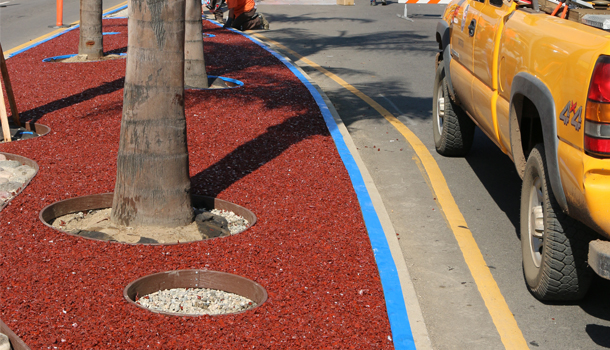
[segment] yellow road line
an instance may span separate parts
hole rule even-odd
[[[69,28],[59,28],[49,33],[27,42],[2,53],[6,56],[37,43],[62,32]],[[127,4],[127,1],[107,9],[102,12],[105,13],[111,11]],[[71,26],[75,25],[79,23],[79,21],[76,21],[69,24]]]
[[[123,2],[107,9],[102,12],[105,13],[106,13],[121,7],[127,5],[127,1],[126,1],[124,2]]]
[[[372,107],[379,113],[401,133],[414,150],[424,168],[436,197],[445,218],[456,239],[475,282],[488,310],[496,328],[506,349],[529,349],[521,331],[486,263],[470,230],[449,189],[445,179],[438,165],[426,147],[416,135],[392,114],[371,98],[326,69],[275,41],[269,39],[259,34],[252,34],[260,39],[272,44],[287,52],[325,75],[361,99]]]

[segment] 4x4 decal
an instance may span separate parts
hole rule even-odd
[[[566,126],[569,122],[574,127],[576,131],[580,130],[582,123],[582,105],[576,111],[577,102],[569,101],[560,113],[559,118]],[[573,117],[571,118],[570,117],[573,113]],[[571,123],[570,120],[571,119]]]

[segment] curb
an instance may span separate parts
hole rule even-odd
[[[17,46],[18,49],[14,48],[6,51],[3,53],[6,59],[10,58],[14,56],[55,38],[68,32],[80,27],[79,21],[75,21],[70,27],[63,29],[59,29],[41,37],[36,39],[31,40],[23,45]],[[102,14],[103,19],[108,19],[106,16],[120,11],[128,7],[125,5],[119,5],[118,7],[107,11]]]
[[[339,153],[350,175],[354,189],[357,193],[381,277],[388,314],[392,331],[394,345],[396,349],[418,349],[433,350],[419,302],[403,254],[396,237],[396,233],[379,193],[364,163],[361,158],[353,141],[339,114],[326,94],[309,76],[306,72],[289,58],[280,53],[276,46],[245,33],[230,28],[230,30],[245,36],[271,53],[283,62],[288,68],[296,70],[295,74],[309,89],[320,108]],[[393,282],[388,280],[398,278],[398,285],[389,285]],[[343,145],[349,154],[349,159],[342,151]],[[381,232],[375,233],[377,225],[380,225]],[[325,111],[333,118],[328,120]],[[211,22],[220,25],[217,21],[207,19]],[[384,242],[374,242],[384,238]],[[332,131],[338,131],[338,135]],[[390,260],[387,253],[391,256]]]
[[[333,116],[350,152],[360,171],[371,200],[380,222],[390,249],[393,260],[396,265],[396,269],[402,290],[403,297],[416,349],[427,350],[433,350],[431,343],[416,293],[401,249],[397,238],[396,233],[381,197],[373,180],[369,172],[361,158],[354,143],[352,138],[331,101],[318,85],[312,82],[312,84],[318,91],[324,100]],[[309,75],[304,74],[309,80]]]

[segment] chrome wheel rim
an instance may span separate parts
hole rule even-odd
[[[437,122],[437,126],[439,135],[442,135],[443,129],[443,125],[445,110],[445,100],[442,82],[440,82],[437,91],[436,101],[437,105],[436,115],[435,117]]]
[[[543,245],[544,223],[543,207],[544,199],[542,189],[542,182],[539,177],[534,180],[530,190],[528,214],[529,227],[528,228],[528,238],[532,260],[535,266],[539,268],[541,264]]]

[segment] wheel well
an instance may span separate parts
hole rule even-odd
[[[510,118],[511,126],[511,142],[513,158],[515,165],[520,176],[523,177],[526,162],[532,149],[538,144],[543,142],[542,126],[539,113],[533,102],[528,98],[522,95],[515,95],[511,107],[511,114]]]
[[[437,65],[441,62],[443,61],[442,40],[440,33],[437,32],[436,35],[436,40],[439,46],[439,50],[437,54],[436,55],[435,64]]]
[[[528,157],[532,149],[539,143],[543,143],[542,127],[538,111],[531,100],[524,98],[522,111],[521,124],[522,146],[526,158]]]
[[[441,53],[443,49],[442,40],[440,33],[437,32],[436,35],[436,40],[439,46],[439,51],[441,51]]]

